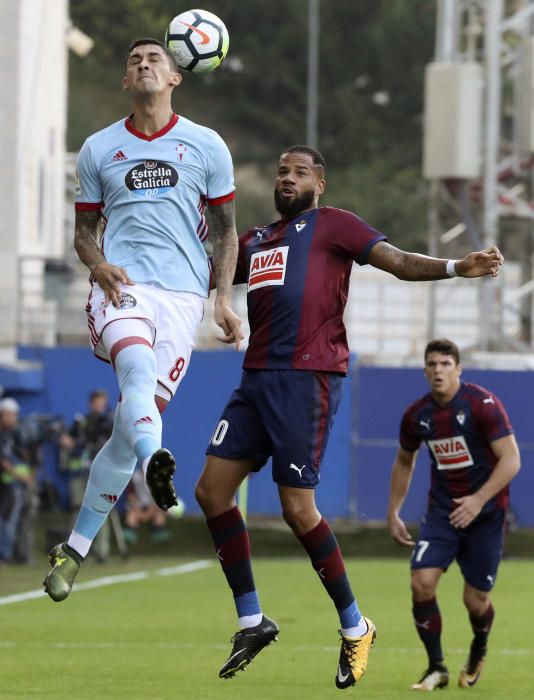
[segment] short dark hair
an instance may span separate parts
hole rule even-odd
[[[426,346],[424,355],[425,363],[429,354],[433,352],[437,352],[445,355],[449,355],[453,357],[458,366],[460,363],[460,352],[458,346],[451,340],[443,338],[438,338],[430,341]]]
[[[139,46],[146,45],[156,45],[162,48],[168,59],[171,68],[174,72],[178,72],[178,67],[174,56],[167,46],[164,43],[157,39],[149,37],[145,37],[136,40],[132,42],[128,48],[128,50],[125,61],[125,65],[127,65],[129,57],[133,49]]]
[[[294,145],[284,150],[282,154],[283,155],[287,153],[301,153],[309,155],[312,159],[313,165],[318,165],[322,167],[326,174],[326,163],[325,159],[321,153],[317,150],[307,145],[301,145]]]

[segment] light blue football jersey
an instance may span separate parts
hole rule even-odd
[[[103,239],[103,250],[106,260],[112,264],[125,268],[133,281],[153,284],[165,289],[190,292],[206,297],[209,293],[209,268],[204,246],[208,233],[204,212],[206,205],[217,205],[234,198],[233,166],[230,153],[224,142],[216,132],[175,114],[168,125],[151,137],[135,130],[129,119],[123,119],[92,135],[85,142],[78,157],[76,203],[76,210],[101,210],[106,224]]]

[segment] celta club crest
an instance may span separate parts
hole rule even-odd
[[[125,293],[121,293],[119,300],[119,309],[127,309],[135,307],[137,305],[137,301],[131,294]]]
[[[176,148],[176,149],[178,156],[179,161],[181,162],[185,153],[186,153],[188,149],[187,148],[183,143],[180,143]]]

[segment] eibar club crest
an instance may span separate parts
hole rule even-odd
[[[460,410],[456,416],[456,418],[459,424],[463,426],[465,422],[466,418],[465,412],[462,410]]]
[[[298,234],[307,224],[308,223],[304,220],[302,220],[295,224],[295,228]]]

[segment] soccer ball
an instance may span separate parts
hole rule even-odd
[[[226,55],[229,47],[229,34],[224,24],[215,14],[199,9],[182,12],[170,22],[165,35],[165,44],[173,54],[179,67],[189,72],[209,72],[218,67]]]
[[[186,509],[184,501],[178,497],[177,500],[177,504],[168,509],[167,513],[172,517],[177,519],[182,517],[184,514]]]

